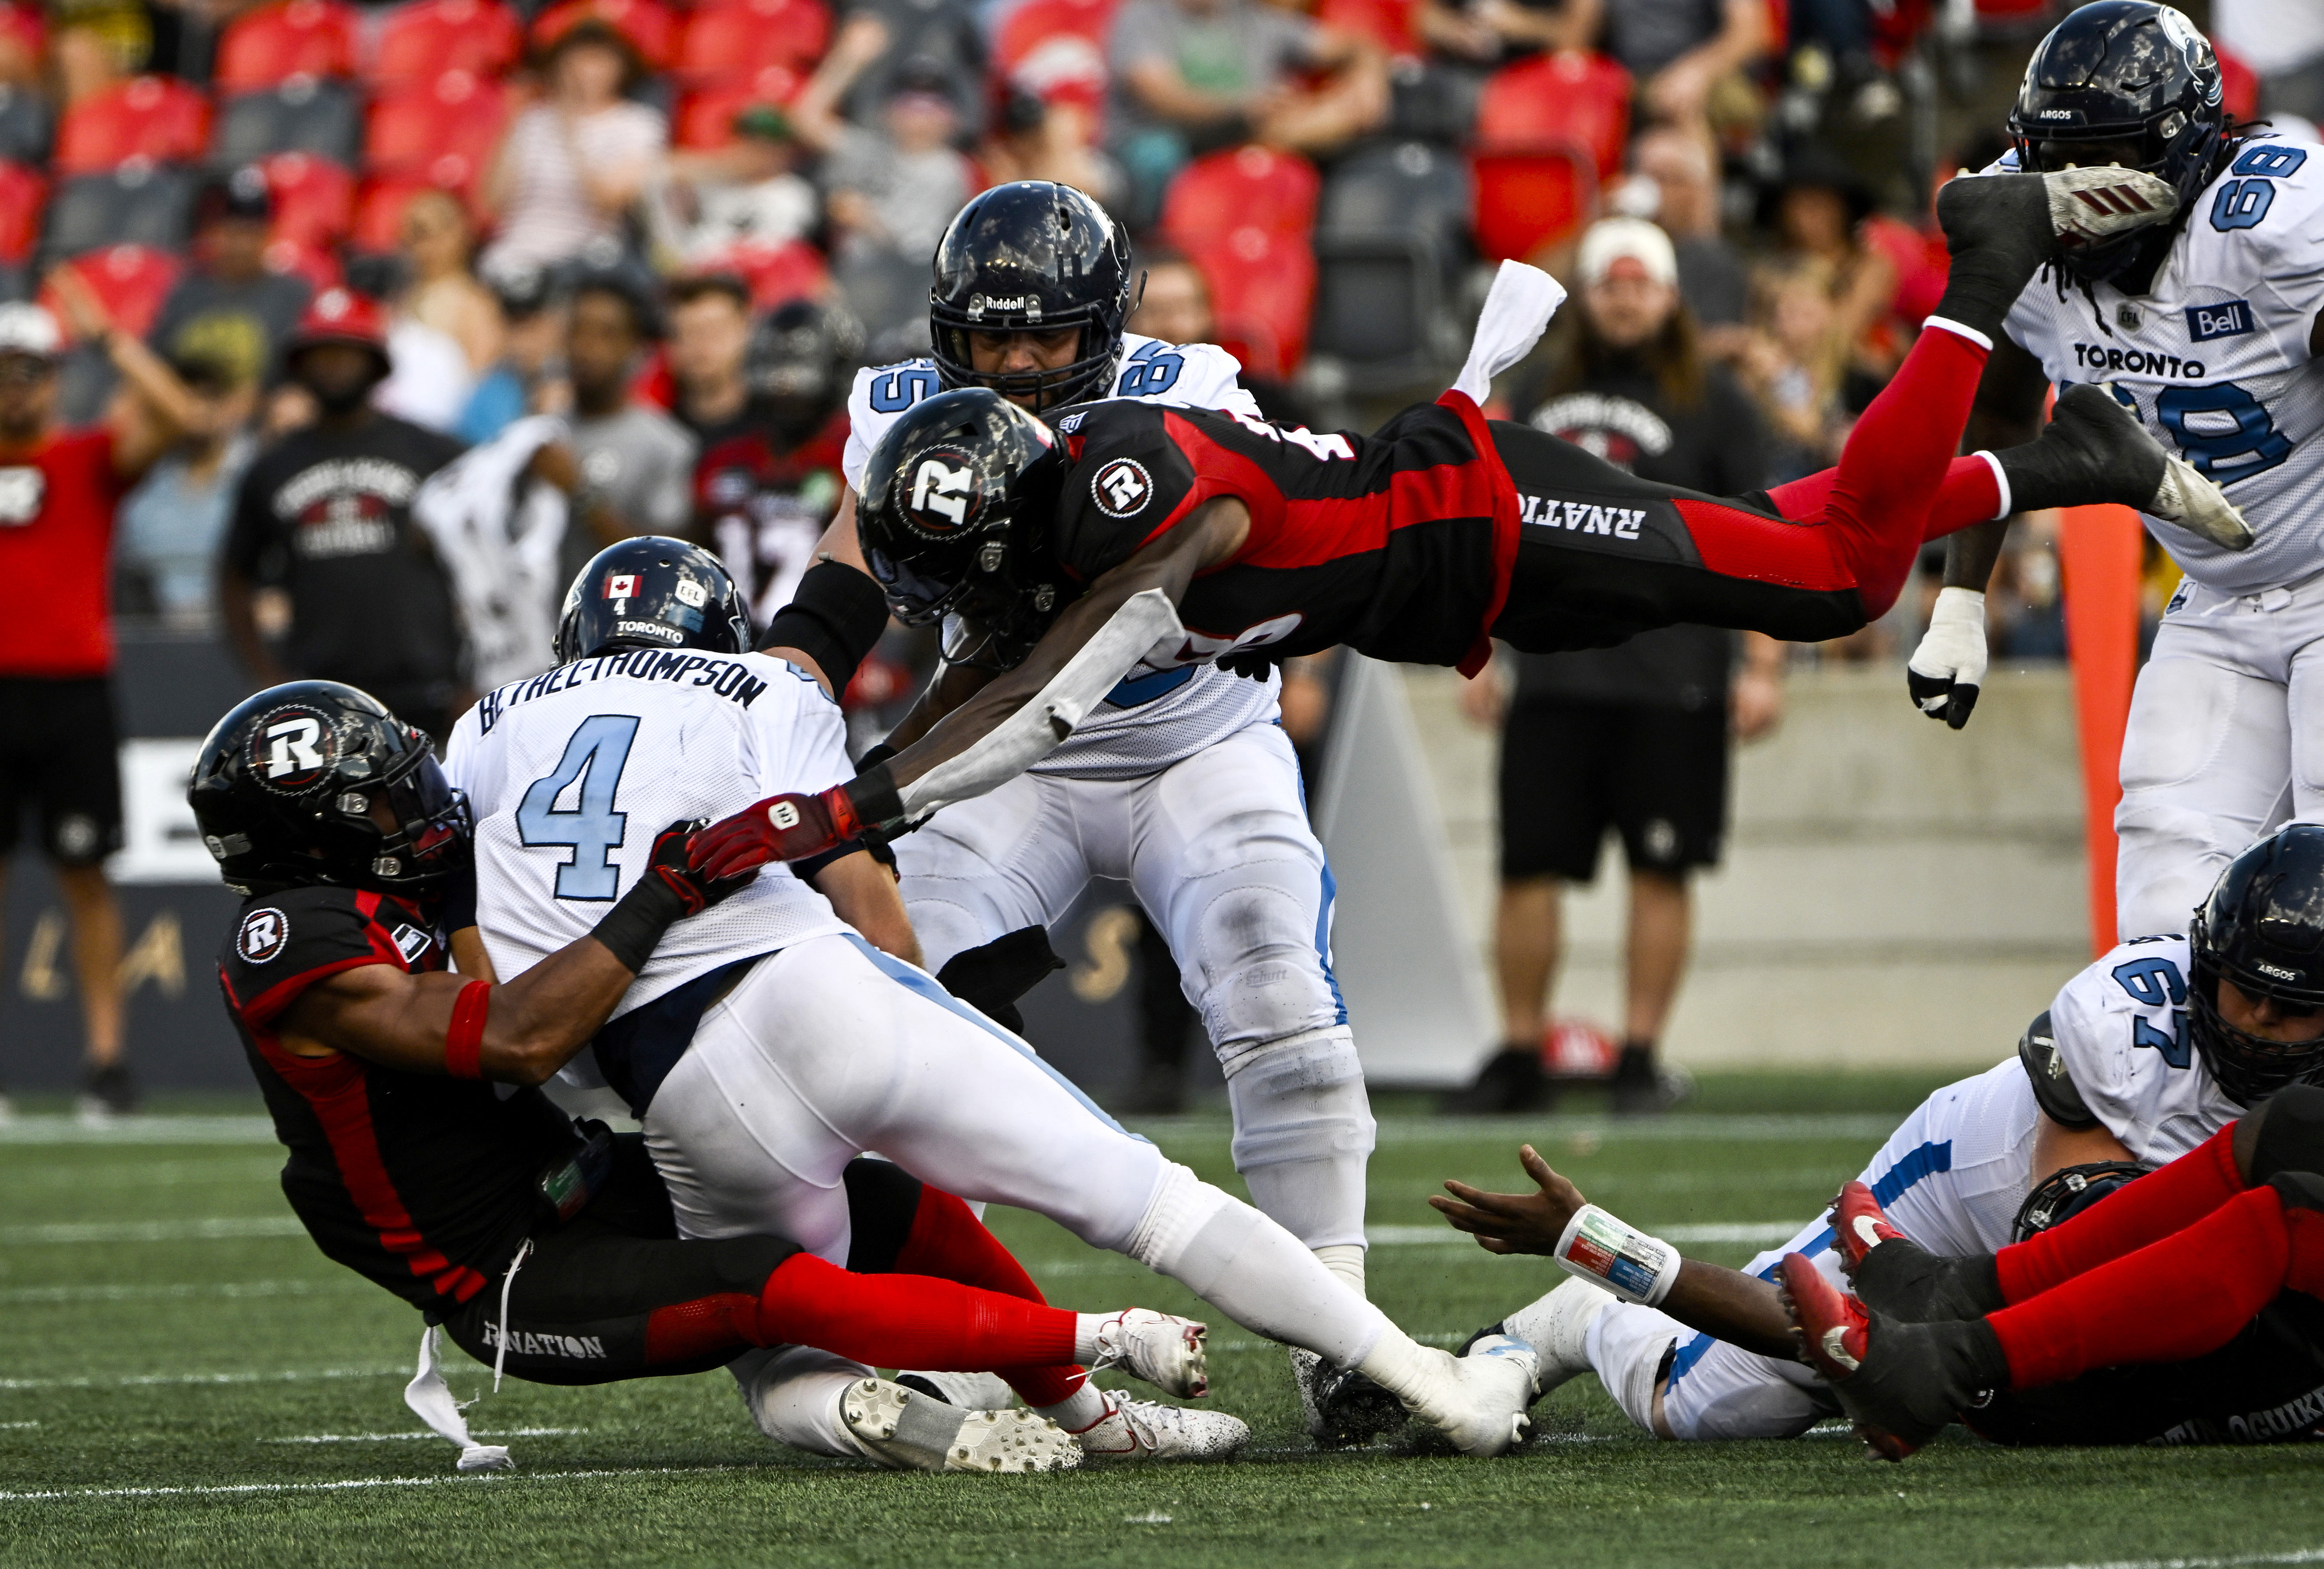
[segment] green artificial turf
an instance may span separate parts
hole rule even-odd
[[[1790,1443],[1676,1445],[1641,1437],[1585,1376],[1543,1402],[1535,1443],[1497,1462],[1406,1454],[1393,1446],[1320,1455],[1300,1431],[1282,1351],[1213,1320],[1213,1401],[1251,1421],[1253,1448],[1234,1463],[1011,1477],[898,1475],[773,1449],[752,1429],[724,1374],[569,1391],[511,1382],[469,1413],[484,1435],[509,1433],[520,1470],[466,1478],[400,1401],[420,1327],[410,1309],[324,1260],[290,1223],[273,1179],[280,1156],[246,1119],[255,1105],[208,1103],[126,1134],[81,1140],[59,1120],[30,1115],[0,1133],[0,1564],[1511,1564],[2015,1565],[2324,1561],[2324,1453],[2310,1448],[2006,1452],[1956,1435],[1901,1468],[1877,1464],[1836,1431]],[[1380,1096],[1381,1145],[1372,1168],[1372,1295],[1413,1333],[1448,1344],[1555,1283],[1546,1265],[1431,1241],[1425,1196],[1442,1176],[1512,1186],[1516,1143],[1530,1138],[1593,1197],[1648,1227],[1774,1226],[1808,1219],[1933,1081],[1904,1075],[1736,1075],[1708,1080],[1692,1109],[1653,1124],[1607,1124],[1590,1105],[1536,1121],[1435,1121],[1415,1097]],[[992,1223],[1059,1303],[1200,1311],[1180,1289],[1027,1214],[996,1212]],[[1223,1117],[1199,1115],[1141,1124],[1171,1154],[1234,1188]],[[490,1378],[454,1351],[453,1386],[466,1398]],[[1692,1245],[1699,1255],[1740,1264],[1757,1242]]]

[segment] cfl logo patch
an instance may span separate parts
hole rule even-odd
[[[801,824],[802,817],[798,807],[793,801],[780,799],[769,808],[769,817],[771,824],[778,830],[787,831],[797,827]]]

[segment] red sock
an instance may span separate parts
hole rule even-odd
[[[1995,518],[2001,504],[1999,486],[1993,466],[1985,458],[1972,455],[1951,459],[1923,530],[1923,542]],[[1840,474],[1838,469],[1826,469],[1770,490],[1769,494],[1780,515],[1787,519],[1812,521],[1821,517]]]
[[[1997,1282],[2005,1301],[2015,1304],[2051,1290],[2082,1273],[2181,1232],[2246,1190],[2231,1151],[2236,1124],[2232,1123],[2187,1155],[2125,1186],[2064,1223],[1998,1251],[1995,1259]]]
[[[1043,1304],[1045,1297],[1030,1277],[959,1197],[932,1186],[925,1186],[910,1233],[898,1254],[898,1269],[942,1278]],[[1087,1374],[1070,1362],[1074,1342],[1069,1333],[1059,1366],[1011,1365],[994,1370],[1033,1407],[1061,1404],[1084,1382]]]
[[[1070,1361],[1074,1352],[1077,1315],[1068,1311],[926,1275],[854,1275],[815,1256],[801,1254],[788,1260],[770,1276],[758,1305],[757,1344],[807,1344],[873,1365],[968,1372],[1019,1365],[1044,1366]]]
[[[2013,1388],[2024,1389],[2060,1382],[2107,1365],[2184,1361],[2222,1346],[2285,1288],[2294,1253],[2282,1199],[2272,1186],[2246,1190],[2183,1229],[1986,1317],[2008,1361]],[[2094,1214],[2112,1203],[2112,1196],[2085,1214]],[[2131,1183],[2126,1193],[2154,1178]]]

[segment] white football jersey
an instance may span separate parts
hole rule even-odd
[[[2133,405],[2152,433],[2223,488],[2257,533],[2247,550],[2229,552],[2182,530],[2147,520],[2147,526],[2190,577],[2225,593],[2242,595],[2298,581],[2324,568],[2324,371],[2310,353],[2310,337],[2324,303],[2324,149],[2270,137],[2249,143],[2199,197],[2145,295],[2133,297],[2103,281],[2089,291],[2061,273],[2039,274],[2015,303],[2005,322],[2006,335],[2037,358],[2054,383],[2111,382]],[[1996,169],[2015,169],[2013,153]]]
[[[1160,771],[1250,724],[1273,722],[1281,682],[1276,674],[1254,680],[1208,664],[1136,676],[1119,684],[1089,715],[1068,740],[1034,766],[1033,771],[1067,777],[1119,780]],[[1207,344],[1171,346],[1141,335],[1127,334],[1107,399],[1139,398],[1167,405],[1222,411],[1263,419],[1252,394],[1239,386],[1240,362],[1222,348]],[[850,434],[842,466],[850,489],[859,493],[871,449],[900,413],[939,391],[934,360],[923,358],[858,372],[848,403]]]
[[[2192,1044],[2186,998],[2192,974],[2190,943],[2183,935],[2135,939],[2114,949],[2068,983],[2051,1006],[2050,1016],[2060,1062],[2085,1105],[2141,1163],[2159,1167],[2193,1149],[2246,1111],[2220,1092]]]
[[[475,816],[478,925],[497,974],[508,980],[591,930],[642,874],[655,836],[674,821],[724,817],[770,794],[818,791],[853,777],[840,711],[816,683],[788,664],[757,653],[731,656],[688,651],[624,650],[574,662],[490,693],[456,723],[447,749],[447,773],[467,795]],[[707,911],[673,925],[615,1011],[620,1014],[726,963],[847,929],[821,894],[781,865],[769,865],[752,883]]]

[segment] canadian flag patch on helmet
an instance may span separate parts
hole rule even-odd
[[[609,599],[627,599],[637,595],[639,589],[639,578],[637,574],[608,574],[605,581],[604,596]]]

